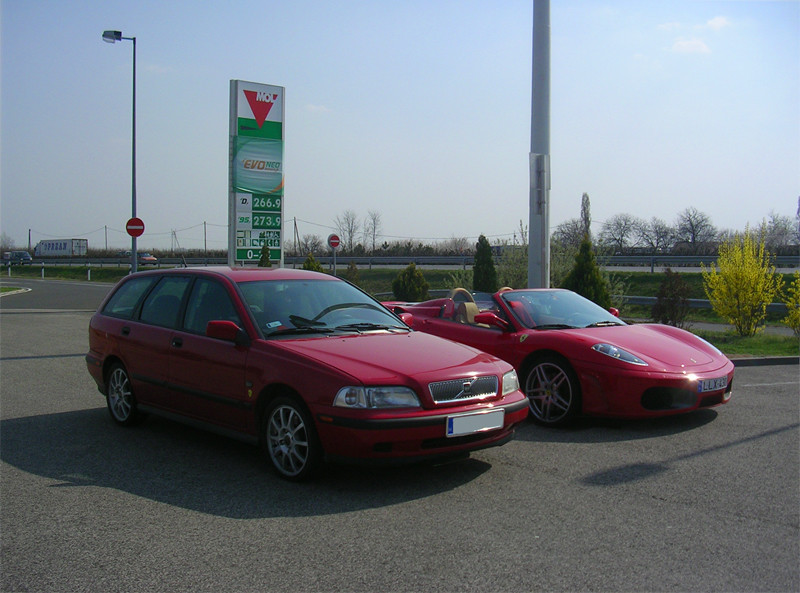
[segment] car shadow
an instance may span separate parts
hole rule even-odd
[[[701,409],[689,413],[645,419],[622,419],[587,417],[578,418],[568,426],[556,428],[539,425],[529,420],[516,430],[516,440],[536,442],[562,442],[607,443],[629,441],[678,434],[703,427],[717,418],[718,412],[712,409]]]
[[[473,458],[466,458],[456,462],[373,468],[325,465],[318,476],[309,482],[294,483],[283,480],[273,473],[257,447],[153,416],[137,427],[123,428],[112,423],[105,407],[71,412],[3,420],[0,424],[0,459],[15,468],[49,480],[47,487],[60,488],[92,486],[112,489],[210,515],[241,519],[280,517],[302,517],[335,514],[382,507],[424,498],[457,488],[474,480],[492,467],[489,463]]]

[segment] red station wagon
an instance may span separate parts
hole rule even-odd
[[[125,277],[109,294],[90,321],[87,367],[106,399],[112,420],[121,425],[137,424],[148,411],[260,444],[278,475],[297,481],[311,475],[323,459],[355,462],[408,462],[452,456],[505,443],[529,411],[512,365],[470,347],[412,330],[373,298],[352,285],[333,276],[303,270],[219,267],[145,271]]]

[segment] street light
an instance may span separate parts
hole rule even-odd
[[[132,206],[132,218],[136,218],[136,37],[123,37],[122,32],[118,31],[107,30],[102,33],[102,40],[108,43],[113,43],[123,40],[131,40],[133,44],[133,73],[132,96],[132,165],[131,184]],[[137,243],[137,238],[132,235],[131,242],[131,271],[136,272],[138,268]]]

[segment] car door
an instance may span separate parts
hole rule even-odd
[[[183,304],[187,290],[191,282],[191,277],[166,275],[161,279],[144,299],[135,322],[123,327],[122,331],[128,369],[140,404],[152,406],[168,410],[179,409],[178,398],[169,385],[169,373],[172,339],[177,327],[182,323]],[[136,389],[137,384],[141,385],[140,389]]]
[[[181,393],[180,401],[183,415],[234,430],[242,430],[251,411],[255,395],[248,391],[245,384],[245,370],[248,348],[226,341],[208,337],[205,333],[208,321],[224,320],[233,322],[242,327],[241,317],[234,304],[234,300],[226,285],[214,278],[198,278],[194,283],[188,298],[183,326],[173,337],[171,342],[170,381]]]

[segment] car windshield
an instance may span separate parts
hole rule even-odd
[[[500,295],[520,322],[526,327],[539,330],[550,329],[567,329],[626,324],[598,305],[575,293],[564,290],[518,290],[505,292]]]
[[[239,283],[239,287],[261,330],[266,336],[277,336],[336,333],[359,333],[371,331],[410,331],[407,327],[381,304],[346,282],[326,280],[266,280]]]

